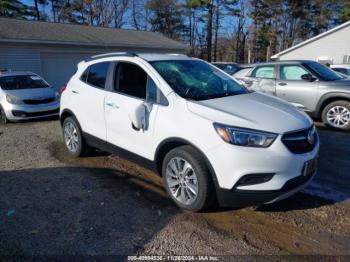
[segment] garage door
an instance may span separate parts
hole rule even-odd
[[[67,82],[70,78],[75,72],[77,67],[77,63],[85,59],[89,58],[92,54],[80,53],[82,54],[72,53],[73,54],[67,53],[41,53],[41,67],[43,75],[47,82],[48,82],[56,88],[58,89]]]

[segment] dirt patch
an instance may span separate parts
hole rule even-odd
[[[58,121],[36,122],[12,124],[0,127],[0,254],[44,254],[48,255],[67,254],[129,254],[191,255],[195,254],[238,255],[259,255],[318,254],[337,255],[350,254],[350,208],[347,204],[347,196],[350,192],[348,181],[350,177],[349,149],[350,135],[321,129],[320,171],[315,180],[324,194],[329,188],[343,193],[343,198],[330,200],[305,193],[301,193],[278,203],[257,208],[233,209],[218,209],[198,214],[180,211],[167,197],[160,177],[148,170],[116,156],[101,152],[95,152],[92,156],[78,159],[70,157],[65,150]],[[337,163],[336,168],[331,167],[333,163]]]

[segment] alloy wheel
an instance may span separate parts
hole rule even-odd
[[[66,145],[69,151],[70,151],[73,153],[77,152],[77,151],[79,147],[79,140],[77,128],[75,126],[72,122],[68,122],[65,124],[64,131],[64,137]]]
[[[193,168],[189,162],[182,158],[178,157],[173,157],[168,163],[166,169],[166,177],[167,183],[169,190],[174,198],[182,204],[185,205],[190,205],[197,199],[198,193],[198,180],[195,172]]]
[[[329,124],[335,127],[340,128],[341,128],[348,125],[350,122],[350,110],[347,108],[343,106],[335,106],[331,108],[330,108],[328,112],[327,113],[327,120]]]

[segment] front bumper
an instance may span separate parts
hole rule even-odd
[[[244,207],[260,205],[273,203],[284,199],[291,196],[306,187],[312,180],[316,173],[315,172],[306,177],[302,175],[290,180],[284,185],[282,189],[278,190],[240,190],[236,189],[230,190],[219,188],[217,188],[217,197],[219,205],[223,207]]]
[[[33,119],[52,116],[56,116],[59,114],[59,110],[60,104],[59,100],[52,101],[54,102],[43,104],[32,105],[24,104],[11,104],[7,102],[4,102],[2,106],[5,112],[7,119],[11,121],[16,121],[29,119]]]
[[[279,135],[271,146],[267,148],[240,147],[226,143],[222,143],[207,150],[206,155],[208,161],[211,165],[211,170],[214,175],[214,181],[218,199],[220,206],[238,206],[236,207],[264,204],[280,200],[297,192],[307,185],[315,174],[314,172],[306,176],[302,176],[305,165],[311,161],[317,158],[319,150],[319,139],[317,139],[314,147],[310,152],[299,154],[292,153],[282,141],[282,135]],[[247,183],[243,180],[248,176],[260,182]],[[267,179],[260,179],[265,176]]]

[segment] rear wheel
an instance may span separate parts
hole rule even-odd
[[[63,136],[66,147],[68,151],[72,156],[77,157],[83,156],[87,155],[90,151],[90,149],[83,137],[82,134],[80,127],[77,121],[74,117],[67,117],[64,121],[62,126],[63,130]]]
[[[336,129],[343,130],[350,130],[350,102],[346,101],[336,101],[331,103],[325,107],[322,113],[322,119],[323,121],[326,125]]]
[[[8,120],[4,111],[2,107],[0,105],[0,124],[7,124],[8,122]]]
[[[181,146],[170,151],[164,158],[162,170],[162,174],[165,186],[168,193],[174,202],[182,209],[193,211],[199,211],[209,207],[214,197],[213,184],[211,180],[211,175],[203,158],[197,150],[190,146]]]

